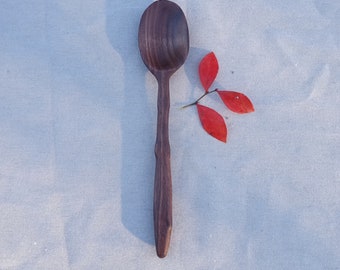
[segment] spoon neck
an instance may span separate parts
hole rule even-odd
[[[166,70],[167,71],[161,70],[157,70],[159,71],[154,72],[154,74],[157,80],[159,85],[160,85],[165,82],[169,82],[169,80],[171,76],[173,73],[172,71]]]
[[[158,123],[158,136],[160,140],[164,141],[168,141],[168,123],[169,115],[170,103],[170,99],[169,82],[170,76],[167,72],[162,72],[156,75],[157,79],[159,88],[158,89],[158,97],[157,101],[158,117],[157,121]]]
[[[156,76],[158,83],[159,88],[158,89],[158,110],[162,110],[162,108],[168,109],[170,105],[170,99],[169,86],[169,82],[171,74],[168,73],[170,72],[166,72],[162,71],[164,72],[159,72]]]

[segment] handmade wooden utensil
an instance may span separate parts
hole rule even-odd
[[[158,82],[158,95],[157,106],[158,110],[157,123],[157,133],[155,147],[155,153],[156,161],[154,185],[154,224],[155,242],[157,254],[160,258],[166,257],[168,251],[170,240],[172,225],[172,186],[171,177],[170,154],[169,133],[168,129],[170,101],[169,86],[169,80],[172,74],[184,63],[189,51],[189,35],[187,23],[184,13],[178,5],[168,0],[158,0],[149,6],[142,15],[139,27],[139,34],[138,38],[140,53],[143,61],[147,67],[156,78]]]

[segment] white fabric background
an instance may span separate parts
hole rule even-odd
[[[277,0],[210,1],[176,0],[186,15],[189,24],[191,48],[186,64],[172,77],[170,128],[172,157],[174,229],[168,257],[162,260],[156,257],[153,241],[152,205],[157,84],[141,61],[137,44],[138,25],[142,13],[152,1],[82,0],[20,0],[0,0],[0,269],[250,269],[340,270],[340,108],[339,88],[340,68],[340,2],[332,0]],[[179,109],[184,105],[195,100],[203,93],[197,74],[198,61],[209,51],[214,51],[219,61],[220,70],[214,86],[243,92],[251,98],[257,111],[248,115],[238,115],[226,110],[216,96],[211,95],[201,102],[219,111],[226,119],[229,131],[228,143],[224,144],[207,135],[201,126],[195,108]]]

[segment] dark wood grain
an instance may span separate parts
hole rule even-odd
[[[189,48],[189,36],[187,22],[183,12],[177,4],[167,0],[159,0],[150,5],[143,14],[140,23],[138,40],[140,52],[144,63],[157,79],[159,87],[157,105],[158,110],[157,123],[157,133],[155,147],[155,153],[156,161],[154,185],[154,220],[155,242],[157,254],[161,259],[166,256],[169,248],[172,225],[172,187],[170,157],[169,133],[168,129],[169,119],[170,98],[169,87],[169,80],[171,76],[184,62],[188,54]]]
[[[159,0],[150,5],[143,14],[140,22],[138,39],[141,55],[144,62],[151,72],[154,73],[158,71],[168,71],[170,74],[176,71],[184,62],[187,56],[189,48],[189,37],[186,19],[183,12],[178,5],[170,1],[164,0]]]
[[[163,73],[158,77],[159,83],[159,87],[157,105],[158,109],[157,124],[157,133],[155,147],[155,153],[156,161],[154,185],[154,226],[155,240],[157,255],[162,258],[166,256],[169,246],[172,227],[172,189],[170,157],[170,150],[168,126],[169,118],[170,99],[169,94],[169,80],[167,73]]]

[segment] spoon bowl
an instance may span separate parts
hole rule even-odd
[[[159,0],[150,5],[143,14],[140,22],[138,39],[141,56],[144,63],[153,74],[159,71],[170,71],[174,72],[185,62],[189,49],[189,34],[186,19],[183,12],[178,5],[170,1],[164,0]]]
[[[158,110],[157,123],[157,133],[155,147],[155,153],[156,161],[154,185],[154,224],[155,242],[157,254],[160,258],[166,257],[168,251],[170,240],[172,225],[172,183],[171,176],[170,155],[169,132],[168,128],[170,103],[169,82],[170,77],[176,70],[182,66],[186,59],[189,51],[189,35],[187,22],[184,13],[178,5],[168,0],[158,0],[151,4],[144,12],[141,18],[139,29],[138,42],[141,56],[143,61],[146,66],[156,78],[158,82],[158,93],[157,106]]]

